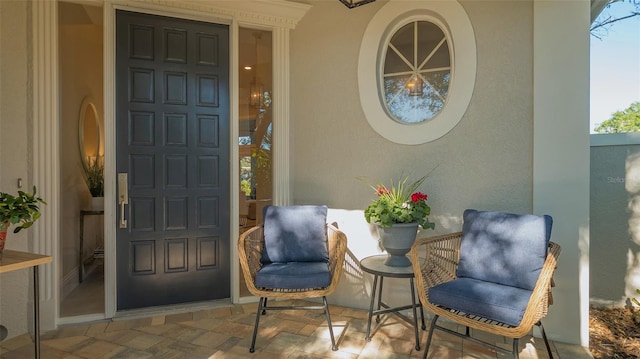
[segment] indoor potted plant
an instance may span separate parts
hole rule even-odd
[[[36,195],[36,188],[34,185],[32,193],[27,193],[19,190],[16,196],[4,192],[0,192],[0,254],[3,252],[6,239],[6,232],[11,225],[16,225],[13,233],[18,233],[23,229],[31,227],[33,224],[41,215],[38,204],[47,204],[44,200]]]
[[[102,210],[104,203],[104,162],[102,156],[87,157],[87,165],[84,178],[92,197],[92,210]]]
[[[424,176],[410,183],[408,176],[403,176],[397,181],[392,180],[390,186],[381,184],[369,185],[377,195],[364,211],[365,219],[370,223],[377,225],[382,247],[390,254],[384,264],[400,267],[412,265],[406,255],[416,238],[418,227],[434,229],[436,224],[429,221],[430,208],[427,203],[428,195],[418,190],[428,176]]]

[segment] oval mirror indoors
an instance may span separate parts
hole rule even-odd
[[[88,96],[83,99],[80,109],[79,120],[79,147],[82,161],[85,171],[89,170],[91,163],[101,156],[101,128],[96,107],[91,98]]]
[[[89,190],[91,194],[91,210],[102,210],[103,206],[104,184],[103,162],[102,137],[100,119],[96,107],[91,98],[87,96],[83,99],[80,110],[79,121],[79,145],[80,153],[84,170],[84,177]]]

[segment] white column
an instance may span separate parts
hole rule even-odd
[[[60,204],[59,183],[59,171],[58,90],[58,62],[57,1],[36,0],[31,3],[32,47],[32,79],[33,83],[32,114],[32,139],[32,182],[38,187],[38,192],[49,205],[42,206],[42,216],[30,230],[33,241],[31,250],[36,253],[50,255],[54,258],[52,263],[40,267],[40,319],[42,331],[54,329],[58,308],[58,296],[59,232]]]
[[[556,1],[534,0],[534,34],[533,39],[534,55],[534,90],[533,211],[538,214],[550,214],[554,218],[552,240],[563,246],[555,276],[554,302],[544,323],[546,331],[553,340],[588,346],[589,260],[589,163],[590,159],[589,134],[589,49],[590,1]]]
[[[290,60],[289,56],[290,44],[290,30],[287,28],[274,28],[273,33],[273,132],[273,149],[272,147],[273,161],[272,166],[273,172],[272,176],[274,204],[281,205],[286,205],[291,204],[292,193],[290,177],[290,160],[289,156],[290,150],[290,102],[289,104],[290,92],[289,84],[290,78]]]

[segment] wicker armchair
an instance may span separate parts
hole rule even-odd
[[[261,314],[266,314],[266,310],[309,309],[324,310],[330,333],[333,351],[338,350],[334,336],[326,296],[334,292],[341,276],[347,245],[347,236],[332,224],[326,224],[326,235],[328,254],[328,264],[330,275],[330,282],[326,287],[306,288],[271,288],[256,286],[256,277],[264,265],[265,229],[263,224],[250,229],[240,236],[238,242],[238,249],[241,267],[245,278],[248,290],[254,295],[260,298],[256,318],[250,352],[254,352],[258,327]],[[294,300],[320,297],[324,300],[322,306],[267,306],[267,298]],[[265,221],[269,220],[268,216]]]
[[[460,253],[463,231],[436,237],[417,239],[410,252],[420,299],[425,308],[435,314],[427,340],[424,357],[427,357],[434,329],[438,329],[488,347],[496,351],[505,352],[509,351],[471,336],[469,328],[491,333],[513,339],[513,348],[511,352],[518,359],[518,339],[528,334],[534,325],[539,326],[550,358],[553,358],[544,329],[540,320],[547,315],[548,306],[552,303],[551,288],[554,284],[552,278],[561,249],[559,245],[549,241],[547,255],[519,324],[508,324],[439,304],[435,304],[430,301],[430,290],[438,285],[452,281],[458,278],[458,269],[460,261]],[[466,326],[466,332],[462,334],[437,325],[437,321],[441,316],[453,322]],[[425,258],[421,267],[419,258]]]

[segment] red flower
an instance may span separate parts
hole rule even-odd
[[[411,195],[411,201],[415,203],[422,201],[426,201],[428,197],[427,194],[422,193],[420,192],[416,192]]]
[[[378,186],[376,191],[378,196],[380,196],[390,194],[390,190],[383,186]]]

